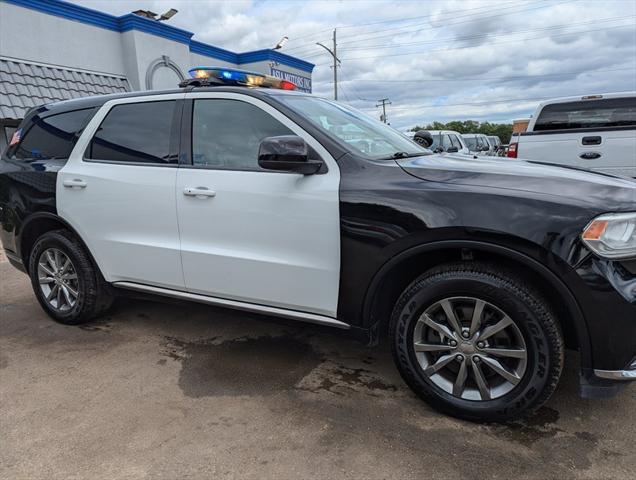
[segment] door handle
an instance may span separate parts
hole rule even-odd
[[[601,136],[588,136],[582,138],[582,145],[586,146],[593,145],[600,145],[602,140]]]
[[[84,188],[88,185],[87,184],[84,180],[78,179],[71,179],[67,180],[63,180],[63,186],[67,188]]]
[[[216,197],[216,192],[205,187],[185,187],[182,193],[186,196],[191,196],[203,198],[210,197]]]

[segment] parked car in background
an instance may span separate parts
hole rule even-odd
[[[470,153],[478,155],[491,155],[491,146],[487,139],[486,135],[477,133],[470,133],[468,134],[463,134],[462,136],[469,149]]]
[[[627,92],[562,98],[545,101],[539,104],[525,132],[513,135],[508,151],[508,157],[529,159],[569,166],[585,168],[611,174],[636,178],[636,92]]]
[[[455,131],[447,130],[429,130],[429,132],[432,136],[433,140],[433,144],[430,149],[437,153],[459,153],[469,155],[470,151],[461,134]]]
[[[493,155],[498,156],[500,156],[503,149],[502,148],[502,143],[499,137],[494,135],[490,135],[492,136],[487,136],[489,142],[492,148]]]

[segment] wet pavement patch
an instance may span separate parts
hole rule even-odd
[[[502,425],[491,427],[495,434],[503,436],[526,446],[530,446],[541,439],[554,437],[562,430],[555,425],[559,418],[559,413],[557,410],[544,406],[536,411],[533,415],[527,418]]]
[[[269,395],[292,389],[301,380],[322,362],[322,358],[308,343],[290,336],[262,336],[254,338],[245,337],[219,342],[217,338],[189,341],[172,338],[166,338],[162,353],[166,356],[182,363],[178,385],[186,396],[197,398],[210,396]]]
[[[353,368],[331,363],[332,362],[325,362],[302,381],[298,388],[302,390],[314,393],[327,392],[338,395],[344,395],[353,391],[378,396],[395,392],[399,389],[394,385],[386,381],[376,373],[366,369],[360,368]]]

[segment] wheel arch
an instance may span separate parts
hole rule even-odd
[[[537,260],[526,254],[512,248],[484,241],[464,240],[440,240],[411,247],[392,257],[375,274],[367,290],[363,303],[362,315],[364,327],[380,331],[387,326],[394,303],[405,288],[418,276],[428,269],[441,264],[459,260],[469,261],[474,258],[496,260],[502,261],[509,266],[516,267],[519,273],[538,283],[538,287],[557,311],[559,321],[562,327],[566,343],[569,347],[579,348],[582,368],[592,366],[590,338],[584,315],[575,296],[570,289],[557,274]]]
[[[16,236],[16,252],[21,260],[27,273],[29,273],[29,254],[36,240],[42,235],[47,232],[60,229],[65,229],[71,232],[77,239],[86,251],[94,266],[99,270],[99,267],[88,247],[82,238],[74,228],[65,220],[58,215],[48,212],[36,212],[28,217],[23,221],[19,232]]]

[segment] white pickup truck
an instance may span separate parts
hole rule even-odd
[[[571,97],[549,100],[540,104],[531,119],[526,132],[513,135],[508,150],[508,157],[528,159],[589,169],[616,175],[636,178],[636,92],[625,92],[577,97]]]

